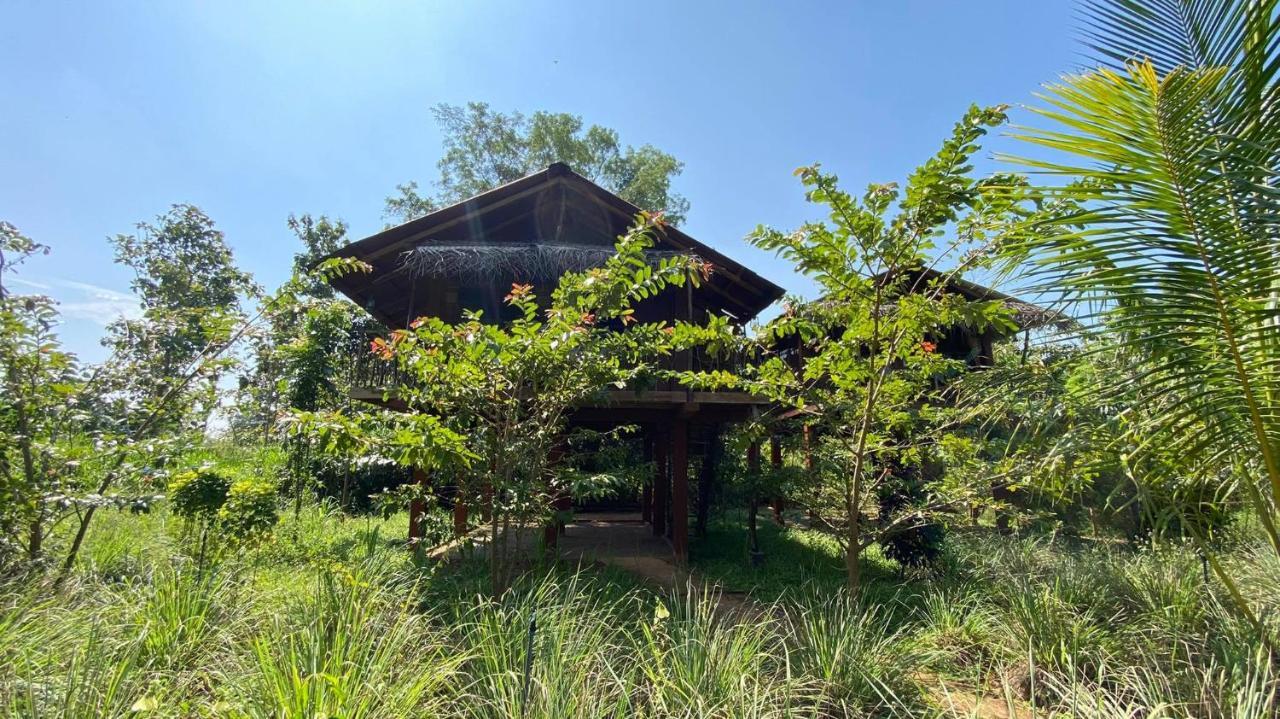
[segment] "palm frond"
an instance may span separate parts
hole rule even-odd
[[[1274,114],[1277,26],[1274,1],[1117,0],[1087,3],[1091,43],[1110,66],[1066,78],[1046,90],[1039,113],[1048,128],[1020,130],[1021,139],[1051,151],[1054,159],[1023,160],[1037,171],[1080,179],[1067,190],[1084,203],[1079,228],[1022,248],[1042,291],[1057,291],[1066,303],[1089,304],[1094,323],[1115,334],[1132,366],[1112,379],[1107,392],[1135,404],[1155,407],[1139,429],[1138,452],[1173,449],[1206,474],[1223,461],[1248,468],[1268,491],[1259,511],[1273,520],[1280,491],[1280,301],[1280,194],[1275,187],[1280,168],[1280,125],[1268,121]]]

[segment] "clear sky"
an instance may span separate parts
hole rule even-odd
[[[746,245],[742,238],[760,222],[788,229],[813,216],[791,171],[818,160],[856,190],[873,181],[898,180],[932,153],[969,103],[1029,103],[1038,87],[1082,62],[1070,0],[880,0],[731,2],[557,3],[540,0],[417,2],[85,2],[7,2],[0,5],[0,215],[54,252],[23,270],[21,291],[41,291],[62,301],[66,344],[89,360],[103,356],[96,343],[107,321],[137,308],[128,294],[129,273],[114,264],[107,239],[184,201],[201,206],[226,234],[239,262],[269,288],[286,278],[296,242],[284,223],[290,213],[326,214],[347,220],[356,239],[381,229],[383,200],[399,182],[432,182],[441,142],[429,112],[433,104],[483,100],[500,110],[566,111],[617,130],[625,144],[654,144],[686,163],[674,187],[692,202],[685,230],[794,292],[812,289],[779,261]],[[995,138],[987,149],[1012,148],[1009,138]]]

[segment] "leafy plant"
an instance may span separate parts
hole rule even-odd
[[[271,482],[256,478],[235,479],[211,467],[206,466],[176,474],[169,486],[170,499],[175,513],[199,529],[198,550],[199,567],[203,570],[210,538],[231,547],[241,547],[258,542],[268,534],[278,521],[277,490]]]
[[[810,426],[819,438],[813,447],[817,467],[795,497],[840,542],[846,557],[848,589],[856,593],[860,583],[860,558],[868,545],[933,524],[938,513],[963,502],[978,503],[986,491],[974,478],[952,473],[879,512],[873,507],[880,492],[894,482],[915,485],[931,447],[960,425],[955,396],[941,388],[965,363],[937,352],[937,339],[959,324],[978,332],[1012,328],[1011,312],[998,300],[973,301],[949,289],[951,280],[990,259],[994,245],[1024,231],[1029,217],[1052,221],[1057,206],[1035,207],[1023,180],[1005,174],[978,181],[970,177],[969,161],[986,131],[1005,122],[1004,108],[973,108],[956,126],[938,154],[915,171],[902,193],[894,184],[872,185],[859,200],[839,188],[837,178],[813,166],[797,170],[810,202],[823,206],[828,216],[790,233],[761,227],[749,239],[760,248],[772,250],[818,282],[824,294],[815,302],[790,301],[781,316],[764,326],[751,352],[762,360],[739,374],[687,372],[684,381],[696,387],[737,387],[772,400]],[[723,322],[706,327],[681,327],[682,339],[716,348],[743,344]],[[925,271],[944,261],[957,263],[955,269],[935,275]],[[938,248],[938,238],[954,227],[955,237]]]
[[[1059,192],[1085,204],[1077,219],[1082,229],[1029,235],[1010,248],[1033,264],[1033,275],[1074,306],[1084,307],[1094,329],[1104,330],[1119,342],[1127,370],[1106,377],[1104,391],[1138,412],[1125,433],[1134,447],[1125,464],[1137,481],[1188,474],[1220,487],[1238,482],[1274,551],[1280,554],[1280,394],[1280,345],[1276,316],[1280,271],[1273,228],[1278,206],[1274,188],[1280,154],[1280,123],[1274,122],[1280,22],[1277,3],[1265,0],[1191,0],[1153,3],[1101,0],[1088,3],[1089,41],[1102,65],[1047,87],[1038,113],[1047,126],[1020,130],[1023,140],[1053,152],[1052,158],[1023,161],[1034,169],[1079,180]],[[1228,571],[1210,554],[1214,570],[1233,591],[1241,611],[1252,613]]]

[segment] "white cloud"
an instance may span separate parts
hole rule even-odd
[[[13,277],[6,280],[6,281],[12,284],[39,290],[46,291],[53,289],[50,285],[23,279],[21,278]]]
[[[119,318],[134,319],[141,317],[142,310],[137,297],[133,294],[78,281],[58,278],[42,278],[40,282],[13,278],[11,282],[40,290],[57,300],[64,318],[86,320],[104,327]]]

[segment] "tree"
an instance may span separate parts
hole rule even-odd
[[[96,488],[83,497],[67,499],[76,510],[78,526],[66,555],[58,582],[64,581],[74,564],[99,506],[122,501],[106,494],[118,484],[164,465],[178,453],[183,440],[191,438],[191,433],[179,431],[175,418],[183,416],[189,408],[187,398],[191,386],[213,378],[230,364],[223,358],[243,339],[257,330],[265,318],[270,317],[280,307],[295,304],[307,281],[295,275],[272,295],[261,298],[259,311],[251,317],[224,318],[209,335],[206,344],[194,352],[186,364],[176,367],[173,375],[165,377],[165,383],[154,388],[160,391],[135,404],[130,401],[129,392],[137,388],[127,383],[136,375],[146,377],[156,369],[154,359],[136,352],[116,352],[94,372],[75,396],[75,404],[93,403],[94,409],[110,415],[123,407],[122,417],[95,424],[93,455],[97,464],[94,481]],[[338,275],[367,266],[351,259],[329,259],[315,270],[323,275]],[[261,495],[255,488],[244,497]],[[125,349],[135,349],[131,343]]]
[[[123,451],[113,422],[105,416],[101,394],[110,391],[104,378],[109,374],[101,366],[85,373],[74,356],[62,349],[55,330],[59,319],[55,303],[44,295],[14,295],[4,285],[5,275],[33,255],[47,252],[47,248],[21,235],[11,224],[0,223],[0,510],[0,565],[8,565],[21,551],[29,562],[38,563],[45,555],[45,541],[55,524],[71,516],[84,516],[103,506],[143,508],[155,497],[106,495],[104,486],[91,492],[92,482],[114,451]]]
[[[122,423],[135,422],[139,413],[146,414],[158,399],[166,396],[187,367],[210,345],[226,339],[238,322],[243,320],[242,298],[261,294],[250,276],[237,268],[224,236],[209,217],[193,205],[175,205],[153,223],[139,222],[137,235],[117,235],[113,240],[117,261],[134,270],[132,288],[144,306],[141,319],[120,319],[110,326],[104,343],[116,355],[110,367],[127,370],[111,378],[113,404]],[[166,422],[154,428],[171,428],[173,423],[191,419],[201,429],[217,405],[217,380],[233,364],[230,358],[204,366],[201,382],[189,383],[180,402],[170,397]]]
[[[816,469],[796,497],[839,542],[845,554],[849,590],[859,591],[861,553],[870,545],[936,522],[939,514],[982,498],[987,478],[946,474],[893,504],[880,501],[886,491],[924,482],[925,460],[958,425],[962,414],[942,380],[960,373],[965,363],[936,353],[936,339],[958,324],[976,331],[1011,328],[1010,311],[999,301],[972,301],[947,290],[949,281],[991,258],[991,246],[1020,231],[1036,212],[1023,179],[1005,174],[975,181],[968,163],[987,129],[1005,122],[1004,108],[971,108],[938,153],[913,173],[903,193],[894,185],[871,185],[859,201],[839,189],[837,178],[814,166],[797,170],[810,202],[824,206],[828,217],[789,233],[762,227],[749,238],[756,246],[774,251],[819,283],[824,295],[815,302],[790,301],[781,316],[760,329],[752,351],[763,359],[739,374],[690,373],[685,380],[695,386],[737,386],[793,410],[816,434]],[[684,341],[731,345],[734,339],[722,322],[703,328],[681,328]],[[956,266],[934,281],[918,271],[946,260]],[[936,252],[935,242],[951,229],[955,236]]]
[[[254,435],[265,441],[274,436],[278,419],[289,408],[316,410],[326,401],[345,402],[345,395],[336,384],[341,352],[348,350],[349,338],[372,329],[347,301],[335,297],[334,289],[310,271],[322,258],[347,244],[347,225],[343,221],[303,214],[289,216],[288,225],[302,246],[293,259],[293,275],[301,285],[292,296],[298,301],[276,305],[265,324],[249,338],[251,363],[239,379],[232,428],[236,433]],[[324,337],[312,337],[311,332],[322,326]],[[292,404],[305,398],[310,401],[304,405]],[[308,313],[311,308],[319,308],[309,320]],[[329,317],[327,322],[320,322],[321,315]]]
[[[1033,235],[1011,249],[1014,258],[1030,260],[1033,276],[1062,294],[1066,304],[1084,308],[1090,329],[1114,335],[1126,367],[1104,379],[1104,391],[1129,406],[1151,409],[1125,430],[1136,450],[1127,457],[1132,472],[1150,477],[1192,474],[1213,482],[1238,482],[1276,555],[1280,555],[1280,270],[1274,220],[1280,207],[1275,188],[1280,171],[1280,125],[1275,118],[1280,52],[1280,13],[1274,0],[1186,0],[1148,4],[1119,0],[1087,2],[1090,38],[1102,67],[1066,78],[1047,89],[1040,113],[1048,128],[1023,130],[1022,139],[1053,152],[1047,159],[1025,161],[1034,169],[1083,180],[1058,191],[1088,205],[1079,230]],[[1209,551],[1209,561],[1243,611],[1253,615],[1228,572]]]
[[[311,297],[327,299],[335,296],[334,289],[320,278],[311,274],[311,269],[326,256],[340,249],[349,242],[347,238],[348,224],[341,220],[332,220],[323,214],[317,218],[305,213],[300,216],[290,215],[287,224],[304,248],[294,254],[293,271],[294,275],[305,279],[304,294]]]
[[[637,323],[631,305],[672,285],[697,282],[707,267],[691,256],[652,258],[646,252],[660,226],[648,216],[617,241],[617,253],[598,269],[563,274],[541,308],[532,286],[515,284],[505,299],[515,318],[499,322],[472,311],[456,324],[425,317],[371,344],[373,351],[392,363],[407,378],[393,390],[396,398],[418,412],[369,415],[359,422],[342,413],[298,413],[296,430],[309,434],[328,452],[351,455],[353,448],[375,456],[391,457],[408,467],[451,472],[461,461],[473,469],[459,480],[460,500],[489,506],[491,579],[496,593],[505,589],[521,551],[521,528],[553,520],[552,503],[584,474],[553,459],[564,442],[570,411],[610,387],[624,387],[655,370],[651,362],[669,346],[669,335],[661,325]],[[417,451],[423,444],[438,451]]]
[[[435,197],[423,197],[414,181],[397,186],[398,195],[387,199],[384,216],[401,224],[424,215],[443,205],[454,203],[520,178],[556,162],[565,162],[575,171],[647,211],[662,212],[667,223],[680,224],[688,212],[689,202],[671,190],[671,180],[682,171],[682,162],[650,145],[635,147],[622,145],[616,131],[596,125],[586,127],[581,117],[565,113],[536,112],[529,118],[518,112],[504,113],[492,111],[486,103],[472,102],[465,107],[442,104],[434,108],[435,119],[443,131],[445,152],[438,164],[440,174],[439,191]]]
[[[46,495],[57,489],[49,474],[54,465],[61,463],[61,448],[49,441],[58,415],[66,409],[67,388],[77,380],[75,358],[60,349],[54,329],[58,313],[48,297],[14,295],[3,285],[7,274],[32,256],[47,252],[47,248],[22,235],[14,226],[0,221],[0,378],[4,390],[0,405],[0,566],[22,551],[33,561],[41,557],[46,529]]]

